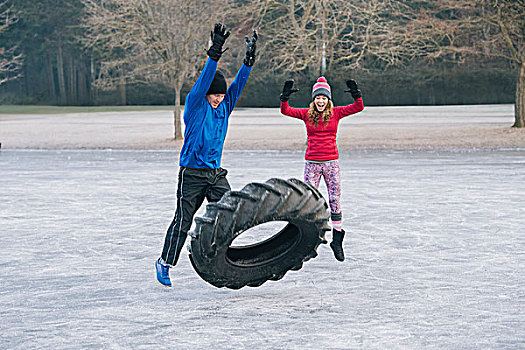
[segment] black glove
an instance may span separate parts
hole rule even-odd
[[[222,48],[226,40],[230,35],[230,31],[226,32],[226,28],[220,23],[216,23],[214,27],[213,31],[211,31],[211,37],[212,45],[207,51],[208,56],[214,61],[218,61],[223,53],[228,49],[222,51]]]
[[[246,56],[244,60],[244,64],[249,67],[253,66],[255,60],[256,54],[256,42],[258,38],[258,36],[256,30],[253,30],[252,37],[250,41],[248,37],[249,36],[245,36],[246,48]]]
[[[283,102],[287,102],[289,99],[291,94],[296,92],[300,90],[296,89],[293,88],[294,84],[294,80],[288,80],[286,81],[285,81],[282,93],[280,95],[280,100]]]
[[[358,88],[356,81],[352,79],[346,81],[346,86],[347,84],[348,89],[344,90],[346,92],[350,92],[350,93],[354,99],[356,99],[360,97],[362,97],[361,91]]]

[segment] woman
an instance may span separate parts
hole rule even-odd
[[[285,115],[303,120],[306,126],[307,134],[307,146],[305,157],[304,181],[318,188],[322,176],[323,176],[328,190],[333,231],[330,246],[334,253],[335,258],[339,261],[344,261],[344,254],[342,246],[345,232],[342,228],[342,216],[340,204],[341,187],[340,182],[340,169],[338,161],[339,155],[336,140],[339,120],[345,117],[359,112],[364,109],[361,93],[354,80],[345,81],[348,89],[355,101],[351,105],[334,107],[331,98],[331,88],[324,77],[320,77],[313,86],[312,93],[312,101],[309,108],[298,109],[290,107],[288,103],[290,95],[298,90],[293,88],[294,80],[287,80],[284,85],[283,90],[280,96],[281,102],[281,113]]]

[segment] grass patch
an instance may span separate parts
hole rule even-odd
[[[48,106],[26,105],[0,105],[0,114],[56,114],[79,113],[113,112],[124,111],[141,111],[164,110],[173,110],[173,106],[166,105],[160,106]]]

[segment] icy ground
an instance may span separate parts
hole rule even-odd
[[[349,233],[344,245],[348,259],[343,263],[336,262],[327,244],[318,248],[319,257],[306,263],[301,270],[289,272],[282,280],[239,290],[217,289],[199,278],[190,265],[186,248],[172,276],[174,288],[164,288],[155,281],[154,262],[161,250],[164,234],[174,211],[177,168],[175,152],[103,151],[0,151],[0,349],[383,349],[524,349],[525,345],[525,151],[488,152],[342,153],[344,227]],[[234,189],[273,177],[302,177],[303,163],[301,152],[226,152],[222,160]]]

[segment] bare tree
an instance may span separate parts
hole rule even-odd
[[[515,120],[514,127],[525,128],[525,0],[473,0],[469,1],[455,0],[442,0],[437,2],[426,1],[425,10],[414,17],[414,28],[418,28],[427,34],[427,38],[434,39],[434,48],[428,51],[438,55],[453,55],[455,59],[470,55],[482,55],[503,58],[516,64],[518,68],[518,74],[516,86],[515,111]],[[441,33],[441,38],[435,36],[436,32]]]
[[[398,0],[393,7],[396,20],[394,25],[382,36],[373,38],[372,41],[377,50],[372,50],[377,57],[391,65],[417,57],[423,57],[427,59],[443,59],[459,63],[468,56],[478,56],[499,57],[515,63],[518,67],[516,90],[514,127],[525,127],[525,0],[438,0],[420,0],[416,1]]]
[[[17,46],[7,48],[1,45],[0,46],[0,86],[8,81],[16,79],[21,76],[20,69],[23,62],[23,55],[17,52]],[[7,0],[3,1],[0,1],[0,32],[4,31],[9,26],[15,23],[18,19],[16,15],[8,4]]]
[[[225,9],[227,0],[216,1],[212,5],[207,1],[195,0],[83,0],[88,14],[86,22],[89,46],[100,48],[109,54],[105,57],[114,57],[103,61],[97,81],[100,86],[112,87],[122,85],[126,82],[163,82],[175,91],[174,112],[174,139],[182,139],[180,98],[183,84],[196,76],[205,61],[205,51],[208,46],[210,28],[217,20],[226,14],[218,12]]]
[[[362,60],[372,53],[381,53],[384,49],[381,44],[381,38],[389,35],[392,30],[393,16],[396,10],[394,1],[371,0],[367,1],[353,0],[317,0],[313,1],[301,0],[269,0],[260,3],[262,20],[261,25],[261,32],[266,35],[267,40],[265,44],[268,50],[272,52],[276,69],[282,69],[286,71],[304,71],[310,68],[313,74],[324,74],[335,65],[343,65],[349,68],[354,69],[363,65]],[[391,50],[401,50],[401,47],[392,47]]]
[[[442,59],[459,62],[468,55],[482,55],[504,58],[515,63],[519,68],[516,90],[515,127],[525,127],[525,0],[388,0],[313,0],[267,0],[255,1],[260,18],[261,33],[266,39],[264,45],[271,54],[275,69],[287,71],[303,71],[309,74],[323,74],[335,64],[352,69],[366,67],[366,60],[379,60],[388,65],[396,65],[416,59]]]

